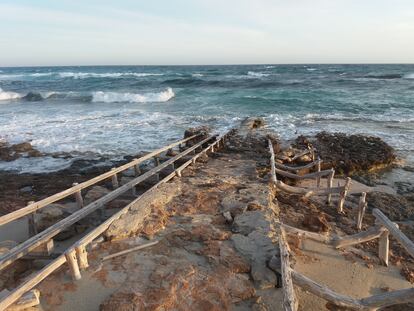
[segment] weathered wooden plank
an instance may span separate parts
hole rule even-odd
[[[378,252],[381,262],[388,266],[389,260],[389,232],[390,231],[386,230],[380,235],[379,240],[379,252]]]
[[[299,286],[303,289],[310,292],[315,295],[333,303],[338,306],[359,309],[363,309],[363,304],[357,299],[337,293],[325,286],[318,283],[296,271],[291,272],[294,284]]]
[[[5,310],[9,306],[15,302],[23,295],[34,287],[38,284],[45,278],[52,273],[66,262],[65,254],[60,256],[41,270],[33,275],[31,278],[24,282],[17,288],[15,290],[11,291],[9,295],[0,300],[0,310]]]
[[[337,248],[341,248],[343,247],[350,246],[366,242],[380,237],[383,232],[387,230],[386,229],[380,226],[374,226],[367,230],[356,234],[338,238],[333,241],[333,245]]]
[[[147,243],[125,250],[112,254],[109,255],[102,258],[102,261],[105,261],[110,259],[113,258],[128,254],[129,253],[149,247],[155,245],[159,243],[158,239],[157,241],[155,241]]]
[[[275,156],[274,152],[273,145],[270,139],[269,138],[268,143],[270,154],[271,155],[270,157],[271,175],[271,181],[272,183],[276,183],[277,181],[276,173],[275,160]]]
[[[82,183],[39,201],[29,204],[25,207],[0,217],[0,225],[2,225],[29,214],[52,203],[60,200],[81,190],[97,183],[108,178],[113,176],[113,175],[128,169],[131,167],[141,163],[169,149],[193,139],[200,135],[194,135],[187,138],[176,142],[162,148],[156,150],[138,159],[132,161],[126,164],[116,168],[89,180]]]
[[[388,230],[392,235],[406,250],[413,258],[414,256],[414,244],[404,233],[399,230],[397,226],[384,215],[380,210],[375,208],[374,210],[373,208],[373,214],[376,218],[382,225],[388,229]]]
[[[307,188],[292,186],[290,186],[278,180],[276,183],[277,188],[290,193],[301,194],[306,196],[319,195],[334,194],[338,194],[342,191],[343,191],[344,187],[321,188]]]
[[[325,170],[318,172],[311,173],[302,175],[299,175],[285,171],[276,168],[275,170],[277,174],[290,178],[298,180],[310,179],[324,177],[322,176],[327,176],[331,174],[331,170]]]
[[[333,240],[334,239],[330,236],[307,231],[300,229],[284,224],[280,224],[280,226],[284,228],[287,234],[292,234],[300,237],[301,236],[319,242],[326,243],[330,244]]]
[[[338,211],[339,213],[343,213],[343,208],[347,194],[348,194],[351,183],[351,178],[347,176],[346,181],[344,186],[344,190],[340,193],[340,198],[338,204]]]
[[[181,153],[129,182],[95,201],[48,228],[36,235],[15,247],[5,254],[0,257],[0,269],[5,267],[17,259],[20,258],[39,245],[54,237],[56,235],[63,230],[86,216],[96,210],[100,208],[105,204],[111,201],[115,198],[129,190],[134,186],[157,173],[172,163],[188,154],[197,147],[213,139],[216,136],[212,136],[207,138],[195,145],[187,149]]]
[[[360,230],[362,229],[362,225],[363,219],[365,212],[367,204],[366,201],[366,192],[362,192],[359,201],[358,208],[357,225],[357,229]]]
[[[397,304],[401,304],[410,302],[414,302],[414,288],[406,288],[408,289],[403,289],[385,293],[371,296],[366,298],[361,299],[361,303],[369,309],[373,310],[374,309],[381,308]]]
[[[280,250],[281,266],[283,290],[283,304],[284,310],[289,311],[293,311],[297,310],[298,302],[295,295],[291,273],[293,272],[290,266],[289,255],[289,247],[286,238],[285,232],[283,227],[280,228],[279,244]]]
[[[308,169],[318,165],[322,163],[322,160],[317,160],[306,165],[300,166],[289,166],[276,162],[275,163],[276,167],[281,168],[279,169],[287,170],[295,172],[300,171],[298,170]]]
[[[334,176],[335,172],[333,168],[332,167],[331,172],[327,179],[327,187],[328,189],[332,189]],[[327,195],[327,203],[330,204],[331,202],[331,192],[328,192]]]

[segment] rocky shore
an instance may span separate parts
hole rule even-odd
[[[89,259],[91,267],[79,283],[70,283],[63,269],[49,278],[39,286],[44,302],[44,310],[71,310],[100,305],[100,310],[281,310],[282,294],[280,288],[279,271],[274,261],[279,256],[277,221],[308,231],[343,235],[356,233],[354,209],[358,198],[350,194],[344,213],[340,214],[323,200],[273,191],[268,182],[269,168],[268,139],[272,141],[278,162],[291,165],[307,164],[319,157],[324,160],[323,169],[333,167],[343,176],[363,179],[382,170],[390,170],[395,166],[396,156],[392,148],[379,138],[322,132],[313,137],[299,137],[293,142],[282,141],[274,132],[266,130],[262,119],[248,119],[238,128],[231,131],[223,149],[200,161],[193,168],[183,172],[183,176],[161,186],[155,194],[112,223],[104,235],[103,242],[90,252]],[[298,269],[341,293],[358,297],[414,285],[414,261],[395,241],[391,242],[390,267],[385,271],[376,256],[378,245],[376,240],[339,252],[292,238],[290,243]],[[70,168],[57,172],[45,174],[25,174],[1,173],[1,212],[6,212],[22,207],[28,200],[38,200],[108,170],[112,165],[100,166],[90,162],[75,162]],[[414,201],[409,194],[400,195],[394,188],[383,191],[368,187],[371,191],[367,195],[368,206],[362,229],[373,225],[372,208],[378,208],[399,225],[401,230],[414,241]],[[298,289],[301,310],[338,310],[306,292]],[[103,262],[102,256],[127,249],[146,240],[158,240],[157,245],[137,253]],[[90,202],[109,192],[110,185],[93,186],[86,194],[85,200]],[[187,130],[186,137],[201,131],[207,136],[209,128]],[[333,274],[325,268],[331,265],[336,268],[339,281],[328,276]],[[410,310],[412,305],[391,307],[386,310]],[[120,206],[110,203],[105,210],[118,209],[124,203],[117,199]],[[296,157],[307,148],[313,152]],[[9,156],[14,147],[6,146]]]

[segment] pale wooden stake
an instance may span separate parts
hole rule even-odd
[[[75,248],[77,257],[78,258],[79,268],[81,269],[85,269],[89,267],[88,260],[88,255],[86,249],[84,245],[83,245]]]
[[[332,167],[331,172],[327,179],[327,187],[328,189],[332,188],[333,184],[333,180],[335,172],[335,171]],[[331,193],[328,193],[327,198],[327,203],[330,204],[331,202]]]
[[[76,254],[75,250],[71,250],[70,252],[65,253],[65,256],[68,263],[72,278],[76,281],[81,279],[81,276],[78,263]]]
[[[160,164],[160,160],[158,156],[155,156],[154,158],[154,162],[155,166],[159,166]]]
[[[29,236],[33,236],[37,234],[38,234],[37,225],[36,226],[35,216],[36,212],[34,212],[28,215],[28,222]],[[28,202],[28,205],[34,204],[35,202],[36,201],[32,201]]]
[[[317,167],[317,172],[320,173],[321,171],[321,162],[319,157],[318,156]],[[321,179],[320,174],[317,178],[317,188],[319,188],[320,187],[320,183]]]
[[[380,235],[379,240],[379,257],[382,263],[383,263],[387,266],[388,266],[389,260],[389,231],[387,230]]]
[[[387,229],[389,230],[389,231],[392,235],[406,250],[413,258],[414,256],[414,244],[404,233],[399,230],[398,226],[387,218],[379,209],[375,208],[372,213],[376,218],[377,221]]]
[[[280,229],[279,243],[280,251],[281,265],[283,292],[283,306],[285,311],[293,311],[297,310],[298,305],[298,301],[296,299],[293,284],[291,273],[292,270],[290,266],[289,259],[289,247],[286,238],[285,232],[282,226]]]
[[[114,174],[112,177],[112,185],[114,189],[117,189],[119,186],[117,175],[118,174]],[[113,170],[115,170],[115,168],[110,169]]]
[[[366,200],[366,192],[362,192],[359,201],[358,210],[357,225],[357,229],[360,230],[362,229],[362,224],[365,211],[367,205]]]
[[[83,208],[84,204],[81,192],[81,190],[80,190],[75,193],[75,197],[78,209],[79,209]],[[76,182],[72,184],[73,187],[78,185],[78,183]]]
[[[347,177],[345,184],[344,189],[340,194],[340,198],[338,204],[338,211],[339,213],[343,213],[343,208],[346,197],[349,191],[349,190],[351,183],[351,178],[349,177]]]
[[[160,242],[158,241],[153,241],[155,242],[151,242],[141,245],[119,252],[106,256],[102,258],[102,261],[105,261],[109,259],[124,255],[141,249],[155,245]]]
[[[276,171],[275,162],[275,156],[273,147],[272,143],[270,139],[268,139],[268,143],[269,151],[271,156],[270,156],[271,174],[271,179],[272,183],[276,183],[277,181]]]
[[[182,177],[181,170],[176,170],[176,174],[178,177]]]
[[[137,177],[141,174],[141,170],[139,165],[137,164],[138,165],[134,165],[135,178],[136,177]]]

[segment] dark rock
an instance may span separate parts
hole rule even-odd
[[[41,101],[45,99],[41,96],[41,94],[34,92],[29,92],[27,95],[22,98],[23,99],[27,101]]]
[[[337,172],[343,174],[351,174],[360,171],[371,171],[385,168],[393,164],[396,158],[393,148],[391,147],[379,137],[359,135],[349,135],[342,133],[332,133],[322,132],[317,134],[315,138],[312,142],[313,147],[315,148],[319,157],[324,161],[322,165],[324,169],[334,167]],[[310,139],[300,135],[296,140],[296,144],[305,147],[310,143]]]
[[[197,127],[193,127],[186,130],[184,134],[184,138],[186,138],[190,137],[194,135],[199,135],[199,136],[191,140],[186,142],[186,145],[189,147],[205,139],[211,135],[211,128],[207,126],[201,126]]]

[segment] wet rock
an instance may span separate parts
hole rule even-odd
[[[197,143],[205,139],[211,135],[211,128],[207,126],[201,126],[197,127],[193,127],[188,129],[184,132],[184,138],[186,138],[190,137],[194,135],[200,135],[194,139],[191,140],[186,142],[186,144],[188,147],[192,146]]]
[[[12,161],[24,156],[25,157],[39,157],[43,155],[43,154],[33,147],[29,142],[25,142],[12,145],[11,145],[6,142],[0,142],[0,160],[5,161]]]
[[[100,198],[111,192],[110,190],[104,187],[100,186],[93,186],[86,194],[84,199],[85,203],[86,204],[90,204],[90,203],[95,201]]]
[[[23,193],[31,193],[33,189],[33,187],[31,186],[25,186],[19,189],[19,191]]]
[[[40,95],[42,94],[34,92],[30,92],[22,98],[23,100],[30,101],[41,101],[45,99]]]

